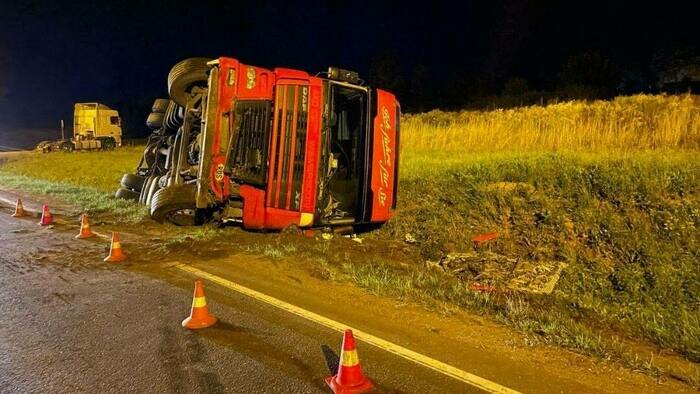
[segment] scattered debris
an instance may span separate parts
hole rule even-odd
[[[472,240],[477,247],[484,243],[497,238],[499,237],[499,233],[495,232],[491,232],[493,233],[487,233],[478,235],[473,237]]]
[[[362,238],[356,236],[356,234],[352,234],[350,237],[351,240],[360,244],[362,244],[363,240]]]
[[[406,233],[403,241],[409,244],[413,244],[417,243],[417,241],[413,235],[409,233]]]
[[[426,261],[426,268],[437,269],[466,282],[471,282],[470,289],[477,291],[493,291],[502,288],[539,294],[550,294],[554,289],[562,271],[566,267],[565,263],[553,261],[523,261],[517,258],[513,258],[490,252],[477,253],[472,252],[468,253],[449,253],[438,261]]]
[[[321,236],[323,239],[327,241],[332,239],[333,238],[333,234],[331,233],[322,233]]]
[[[522,261],[518,263],[513,272],[513,276],[507,285],[509,289],[525,291],[538,294],[551,294],[557,283],[563,270],[567,266],[565,263],[553,261],[544,261],[536,262]]]
[[[30,232],[26,229],[22,229],[24,228],[20,229],[15,229],[10,231],[10,232],[16,234],[26,233]]]
[[[477,292],[486,293],[490,293],[496,291],[496,289],[494,286],[482,284],[477,282],[473,282],[468,285],[469,289]]]

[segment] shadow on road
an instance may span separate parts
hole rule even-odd
[[[339,363],[339,356],[332,350],[330,346],[323,344],[325,345],[321,345],[321,349],[324,355],[326,362],[328,368],[331,375],[334,375],[338,371]]]

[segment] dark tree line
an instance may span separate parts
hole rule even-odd
[[[656,51],[648,63],[632,67],[620,65],[611,57],[594,50],[581,51],[567,57],[558,70],[543,78],[529,78],[518,75],[505,75],[497,71],[491,72],[487,70],[477,73],[457,69],[447,73],[443,78],[436,78],[433,74],[437,72],[420,63],[406,68],[395,52],[388,51],[374,57],[369,67],[369,84],[397,93],[406,112],[419,112],[436,108],[445,109],[504,107],[539,104],[555,101],[575,99],[609,99],[615,96],[642,93],[682,93],[691,92],[696,94],[700,93],[700,57],[690,47]]]

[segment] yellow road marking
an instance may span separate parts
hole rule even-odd
[[[111,239],[111,235],[109,235],[97,232],[98,231],[92,231],[95,235],[104,239],[112,240]]]
[[[296,306],[204,271],[178,262],[174,267],[210,281],[237,292],[266,303],[334,330],[342,332],[346,329],[352,329],[355,337],[374,346],[441,373],[488,392],[493,393],[507,393],[514,394],[519,392],[496,383],[416,352],[370,334]]]

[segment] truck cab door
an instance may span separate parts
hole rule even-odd
[[[370,222],[378,223],[386,221],[393,216],[397,200],[396,195],[398,187],[398,178],[400,123],[400,106],[394,95],[378,88],[373,98],[376,112],[373,120],[370,145],[371,152],[370,199],[371,204],[370,215]]]

